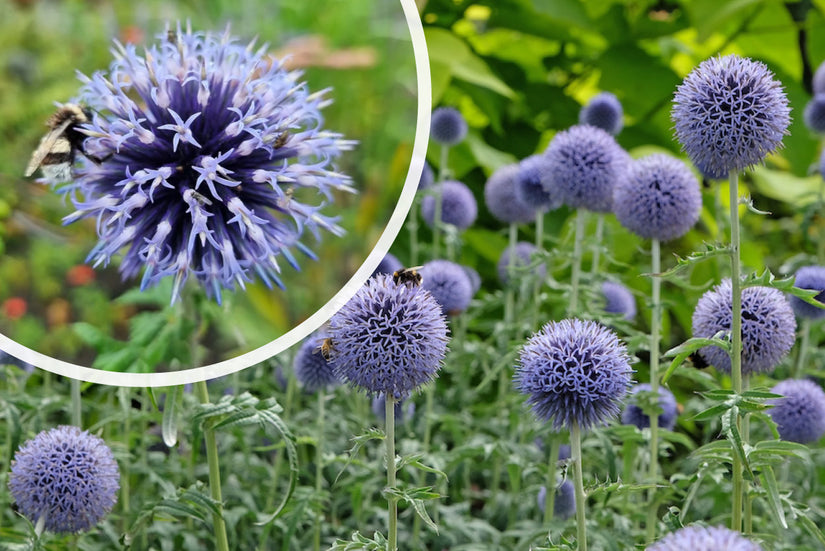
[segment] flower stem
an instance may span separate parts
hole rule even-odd
[[[79,379],[70,378],[71,406],[71,424],[82,429],[82,413],[81,390],[81,383]]]
[[[387,486],[390,490],[396,486],[395,442],[395,421],[394,417],[395,411],[395,398],[388,394],[385,403],[386,452],[387,476]],[[396,551],[397,547],[397,501],[394,495],[388,494],[388,551]]]
[[[543,283],[542,279],[537,275],[534,280],[533,299],[533,321],[531,326],[534,330],[538,326],[540,296],[541,287]],[[544,234],[544,212],[539,209],[536,211],[535,230],[535,245],[538,252],[543,251]]]
[[[323,453],[324,431],[325,403],[325,393],[323,388],[318,390],[318,410],[316,444],[316,482],[315,487],[316,499],[323,503],[320,497],[322,491],[323,469]],[[320,551],[321,529],[323,518],[322,510],[316,525],[314,536],[314,547],[315,551]]]
[[[572,263],[571,286],[571,291],[568,314],[570,316],[575,315],[578,310],[578,302],[579,282],[581,274],[582,254],[582,248],[585,229],[585,220],[586,214],[584,209],[577,209],[574,242],[574,247]]]
[[[605,217],[603,213],[598,213],[597,220],[596,234],[593,246],[592,260],[591,271],[591,275],[595,277],[598,272],[604,227],[604,219]]]
[[[203,428],[209,472],[209,481],[211,498],[217,503],[217,512],[213,513],[213,526],[215,534],[215,544],[217,551],[229,551],[226,527],[223,515],[223,508],[218,450],[215,433],[211,426],[211,422],[207,422],[207,426]],[[206,381],[199,381],[194,384],[198,399],[201,404],[209,404],[209,399]]]
[[[742,393],[741,353],[742,349],[741,328],[741,291],[740,244],[738,206],[739,202],[738,191],[738,171],[731,171],[729,175],[730,221],[730,249],[732,301],[731,340],[731,377],[733,390],[737,395]],[[733,501],[732,507],[731,530],[740,531],[742,526],[743,470],[743,464],[738,455],[734,453],[732,469]]]
[[[570,427],[571,445],[571,452],[574,465],[574,483],[576,503],[577,539],[578,551],[587,551],[585,507],[585,496],[583,484],[582,462],[581,432],[578,423],[573,422]]]
[[[550,455],[548,461],[548,469],[546,483],[547,491],[545,501],[544,523],[547,524],[551,521],[554,515],[556,476],[556,467],[558,462],[558,458],[560,445],[560,436],[554,433],[549,438],[549,451]]]
[[[806,359],[810,341],[810,330],[811,320],[808,318],[802,318],[800,331],[801,333],[801,338],[796,361],[793,373],[793,378],[799,379],[804,369],[804,364]]]
[[[418,233],[419,224],[418,219],[418,211],[419,205],[418,194],[416,194],[409,212],[409,215],[407,225],[409,233],[410,249],[410,266],[417,266],[419,254]]]
[[[658,398],[659,382],[658,376],[661,321],[661,280],[659,276],[661,272],[661,262],[660,243],[658,239],[653,239],[651,244],[652,292],[652,303],[650,349],[650,378],[651,392]],[[655,541],[657,520],[657,503],[655,499],[655,487],[658,482],[658,415],[650,415],[650,448],[649,481],[652,485],[648,492],[648,513],[646,527],[647,542]]]
[[[442,193],[441,184],[446,180],[449,148],[447,145],[441,145],[441,155],[439,167],[439,175],[437,185],[433,186],[434,200],[435,201],[432,231],[433,244],[432,255],[432,259],[438,259],[440,252],[440,235],[442,211]]]

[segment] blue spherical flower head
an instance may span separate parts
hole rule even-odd
[[[484,190],[485,204],[492,215],[498,220],[505,223],[527,223],[535,221],[536,207],[520,200],[516,189],[520,171],[520,164],[504,165],[494,172],[486,182]]]
[[[35,524],[42,518],[46,530],[56,533],[76,533],[90,530],[108,514],[116,502],[119,485],[119,470],[110,448],[98,437],[72,426],[61,426],[42,432],[17,449],[8,482],[10,492],[22,514]]]
[[[473,295],[472,282],[462,266],[448,260],[434,260],[427,263],[421,268],[420,273],[423,279],[421,286],[431,294],[441,306],[445,314],[452,316],[460,314],[468,307]]]
[[[457,181],[447,181],[436,185],[441,194],[441,222],[456,226],[459,230],[463,230],[471,226],[477,217],[477,203],[471,190],[464,183]],[[427,225],[432,227],[435,217],[435,195],[427,195],[422,199],[421,208],[422,216]]]
[[[614,136],[619,134],[623,127],[623,111],[621,103],[615,95],[609,92],[603,92],[593,97],[579,112],[579,124],[594,126],[602,129]]]
[[[473,268],[465,265],[461,265],[461,267],[467,275],[470,281],[473,297],[480,290],[482,282],[480,274]]]
[[[367,282],[329,321],[329,333],[334,342],[331,358],[334,370],[340,379],[371,394],[385,393],[399,400],[406,399],[416,389],[435,378],[445,356],[448,342],[446,321],[437,302],[429,292],[419,286],[395,283],[390,275],[380,274]]]
[[[116,45],[110,70],[80,77],[84,83],[78,100],[93,110],[92,122],[83,125],[86,152],[105,160],[99,165],[85,161],[75,182],[61,190],[70,193],[76,211],[65,218],[66,224],[88,217],[96,220],[99,240],[88,257],[95,265],[105,265],[121,254],[120,271],[124,278],[136,277],[143,269],[141,289],[152,286],[168,276],[173,278],[172,302],[176,300],[185,281],[192,276],[219,302],[222,289],[234,290],[259,277],[266,285],[279,285],[282,260],[299,269],[293,250],[315,257],[302,240],[306,230],[319,240],[322,230],[339,236],[344,232],[335,219],[322,213],[336,191],[352,191],[350,178],[338,172],[333,162],[354,144],[323,128],[322,108],[330,102],[323,93],[310,93],[297,72],[289,71],[267,55],[267,49],[237,44],[229,35],[197,33],[179,28],[139,55],[133,45]]]
[[[825,62],[822,62],[818,67],[814,74],[812,81],[812,87],[814,95],[819,94],[825,93]]]
[[[825,392],[815,383],[806,379],[801,380],[786,380],[779,383],[771,389],[771,393],[783,395],[783,398],[774,399],[766,402],[775,406],[767,411],[776,423],[781,439],[805,444],[818,441],[825,433]]]
[[[795,339],[796,322],[792,308],[782,292],[772,288],[756,286],[743,289],[741,294],[742,312],[742,351],[741,368],[743,374],[772,371],[785,355],[790,351]],[[720,332],[730,332],[732,313],[732,289],[730,280],[726,279],[703,295],[697,304],[692,317],[693,337],[710,338]],[[708,364],[729,373],[731,368],[730,358],[727,352],[715,346],[701,348],[699,353]]]
[[[324,331],[320,331],[309,337],[303,341],[293,361],[293,367],[296,378],[302,385],[307,392],[312,393],[322,389],[340,384],[340,380],[335,374],[329,361],[324,356],[325,340],[330,336]],[[326,341],[326,346],[334,346],[334,342]]]
[[[566,520],[574,515],[576,510],[575,491],[573,484],[569,480],[565,480],[556,491],[554,499],[554,516],[562,520]],[[539,508],[543,514],[546,506],[547,491],[546,486],[541,486],[538,493],[537,500]]]
[[[575,319],[567,319],[559,322],[550,322],[529,339],[521,351],[514,378],[516,388],[528,396],[527,401],[540,419],[553,422],[554,430],[570,429],[576,423],[583,431],[605,423],[619,415],[621,401],[631,382],[631,370],[626,347],[612,331],[594,322]]]
[[[798,269],[795,275],[795,280],[794,285],[799,288],[803,289],[820,291],[814,298],[818,301],[825,303],[825,267],[821,266],[806,266]],[[825,317],[825,309],[810,304],[795,296],[789,296],[791,306],[798,317],[812,319],[821,319]]]
[[[613,207],[613,188],[615,183],[626,169],[630,159],[626,152],[617,144],[612,136],[602,129],[587,125],[578,125],[556,134],[545,152],[554,183],[562,202],[572,208],[582,208],[597,212],[610,212]]]
[[[372,276],[383,273],[384,274],[391,274],[403,268],[403,264],[395,256],[390,253],[387,253],[373,272]]]
[[[401,425],[412,418],[415,412],[415,403],[411,400],[407,401],[396,401],[394,407],[394,419],[396,425]],[[371,404],[371,409],[373,413],[379,420],[384,421],[386,414],[385,410],[386,406],[386,398],[384,394],[380,394],[373,398]]]
[[[807,128],[818,133],[825,133],[825,93],[817,93],[806,105],[803,114],[803,119]]]
[[[429,163],[425,161],[422,172],[419,182],[418,190],[420,191],[428,189],[434,184],[435,178],[433,170]]]
[[[532,243],[526,242],[518,242],[515,247],[515,255],[512,261],[514,271],[516,272],[532,264],[532,257],[538,250]],[[513,249],[508,246],[502,253],[497,264],[497,273],[501,282],[505,284],[509,281],[509,270],[513,253]],[[533,275],[542,279],[546,276],[546,265],[540,262],[533,270]]]
[[[763,63],[734,55],[706,59],[687,76],[676,92],[671,117],[675,125],[675,134],[683,149],[701,172],[711,178],[726,178],[731,171],[739,171],[763,161],[766,156],[780,147],[790,122],[790,111],[787,98],[779,82]]]
[[[721,526],[715,527],[707,527],[695,525],[691,525],[669,534],[657,542],[647,547],[645,551],[762,551],[762,547],[746,538],[740,533]]]
[[[541,153],[526,158],[520,162],[515,191],[517,199],[525,205],[533,205],[536,210],[546,211],[556,209],[562,205],[561,198],[555,189],[547,157]]]
[[[631,397],[622,414],[621,419],[622,424],[629,425],[634,425],[640,429],[642,429],[650,427],[650,418],[638,404],[635,395],[641,392],[652,392],[652,388],[650,384],[645,383],[636,386],[630,391]],[[658,402],[662,411],[658,416],[658,426],[671,431],[675,425],[678,414],[678,406],[675,398],[671,391],[661,386],[658,389],[659,400]]]
[[[631,162],[621,178],[617,182],[614,189],[614,213],[622,225],[643,238],[667,241],[680,237],[689,231],[698,220],[702,205],[699,182],[691,171],[682,161],[665,154],[654,154]]]
[[[452,146],[456,145],[464,139],[468,131],[468,127],[465,119],[457,109],[450,107],[440,107],[433,111],[431,117],[431,130],[430,134],[433,140],[441,145]]]
[[[634,296],[628,288],[620,283],[612,281],[605,281],[602,285],[602,293],[605,299],[606,303],[604,308],[605,312],[622,315],[627,321],[631,321],[635,319],[637,312],[636,302]]]

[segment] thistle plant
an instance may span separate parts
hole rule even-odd
[[[623,109],[621,103],[615,95],[609,92],[601,92],[592,98],[579,112],[579,124],[594,126],[602,129],[614,136],[618,135],[621,131],[624,123],[623,118]]]
[[[789,296],[790,304],[799,321],[801,337],[796,360],[793,372],[795,377],[799,377],[805,368],[808,351],[810,344],[810,335],[812,323],[825,317],[825,308],[820,308],[795,296]],[[808,290],[815,290],[820,292],[813,298],[821,303],[825,298],[825,267],[819,266],[803,266],[796,271],[794,283],[796,287]]]
[[[771,399],[767,402],[774,406],[767,411],[777,426],[781,439],[805,444],[817,442],[825,433],[825,393],[819,385],[812,381],[806,379],[796,380],[791,379],[780,382],[771,389],[772,393],[782,395],[782,398]]]
[[[657,542],[647,547],[645,551],[679,551],[683,550],[700,551],[762,551],[762,547],[735,531],[720,526],[716,527],[707,527],[696,525],[691,525],[669,534]]]
[[[423,278],[421,286],[428,291],[439,304],[446,315],[453,317],[458,315],[468,307],[473,294],[472,283],[466,271],[458,264],[445,260],[433,260],[424,264],[420,271]]]
[[[447,178],[449,173],[448,164],[450,147],[457,145],[463,141],[466,136],[468,129],[467,122],[457,109],[450,107],[441,107],[434,110],[431,116],[431,130],[430,135],[433,141],[440,145],[440,157],[438,182],[444,182]],[[433,189],[433,220],[441,221],[442,200],[441,191],[437,188]],[[438,258],[440,254],[440,227],[437,221],[433,226],[433,247],[432,254],[433,258]]]
[[[632,322],[635,318],[637,314],[636,300],[631,291],[625,286],[617,281],[603,281],[601,286],[601,290],[605,300],[605,304],[604,308],[605,312],[620,315],[626,320]]]

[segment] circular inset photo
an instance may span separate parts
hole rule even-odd
[[[403,222],[423,168],[430,113],[429,73],[421,24],[413,1],[266,2],[266,15],[247,6],[194,9],[189,3],[144,2],[126,9],[104,2],[98,10],[78,11],[65,4],[47,7],[38,3],[12,10],[14,35],[4,38],[6,81],[0,92],[0,125],[9,139],[0,157],[0,349],[46,370],[90,381],[133,386],[156,386],[203,380],[242,369],[278,353],[316,329],[355,292],[382,259]]]

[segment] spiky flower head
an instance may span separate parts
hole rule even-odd
[[[619,134],[623,127],[623,109],[621,103],[615,95],[609,92],[601,92],[595,96],[580,110],[579,117],[579,123],[585,125],[591,125],[602,129],[614,136]]]
[[[119,470],[110,448],[98,437],[73,426],[61,426],[41,432],[18,449],[12,465],[8,483],[10,492],[22,514],[35,524],[42,520],[45,529],[55,533],[76,533],[90,530],[108,514],[116,502],[119,485]]]
[[[325,346],[334,346],[334,343],[325,340],[330,336],[325,331],[321,330],[310,336],[303,341],[293,360],[293,368],[296,378],[307,392],[314,393],[322,389],[340,384],[340,381],[334,372],[330,363],[324,356]]]
[[[818,294],[814,297],[817,301],[825,303],[825,266],[805,266],[798,269],[795,275],[794,286],[802,289],[818,291]],[[818,319],[825,317],[825,308],[820,308],[806,302],[799,298],[791,295],[789,298],[791,306],[797,316],[801,318]]]
[[[446,181],[434,186],[434,191],[441,194],[441,222],[456,226],[460,231],[469,227],[475,222],[477,215],[477,205],[474,195],[467,185],[458,181]],[[435,195],[429,194],[423,198],[421,205],[422,216],[427,225],[432,227],[435,217]]]
[[[650,427],[650,416],[645,413],[639,403],[639,398],[638,394],[641,392],[652,392],[652,388],[650,384],[645,383],[634,386],[630,393],[629,401],[622,413],[621,420],[622,424],[629,425],[634,425],[641,429]],[[659,385],[658,390],[658,404],[662,411],[658,416],[658,426],[671,431],[675,425],[678,414],[678,408],[676,400],[671,391]]]
[[[631,382],[631,370],[626,349],[614,332],[595,322],[575,319],[566,319],[559,322],[550,322],[530,338],[520,352],[514,379],[516,389],[528,396],[527,401],[540,419],[553,422],[554,430],[570,429],[576,423],[583,431],[605,423],[619,415],[621,401]]]
[[[95,112],[90,123],[83,125],[86,152],[104,160],[100,165],[86,161],[77,171],[77,179],[61,190],[70,193],[75,211],[64,219],[67,224],[88,217],[96,220],[99,240],[87,259],[96,265],[105,265],[122,253],[119,270],[124,278],[134,278],[143,269],[142,290],[169,276],[173,278],[173,303],[185,281],[193,275],[211,296],[220,301],[222,289],[234,290],[259,277],[267,285],[283,286],[279,276],[282,260],[299,269],[293,250],[315,257],[302,241],[307,231],[320,240],[321,230],[340,236],[343,231],[334,218],[321,213],[337,190],[352,191],[350,178],[336,171],[333,161],[354,144],[323,128],[322,108],[330,103],[323,92],[311,94],[297,72],[290,72],[267,54],[267,48],[239,45],[229,35],[184,31],[178,26],[140,55],[134,46],[116,43],[110,68],[84,77],[79,100]]]
[[[614,281],[604,281],[602,284],[602,293],[606,302],[604,309],[607,313],[621,314],[627,321],[631,321],[635,319],[637,312],[636,302],[634,297],[630,290],[622,284]]]
[[[631,162],[621,178],[617,182],[614,189],[614,213],[622,225],[643,238],[667,241],[680,237],[689,231],[698,220],[702,204],[699,183],[691,170],[681,161],[669,155],[663,154],[653,154]]]
[[[762,547],[746,538],[740,533],[721,526],[715,527],[707,527],[695,525],[690,525],[668,535],[646,548],[646,551],[762,551]]]
[[[472,283],[467,273],[459,264],[446,260],[435,260],[425,263],[420,272],[423,278],[422,287],[430,292],[431,294],[441,306],[445,314],[456,315],[464,311],[468,307],[473,295]]]
[[[562,520],[566,520],[574,515],[576,509],[575,492],[575,488],[570,480],[565,480],[556,490],[554,498],[554,516]],[[543,514],[545,512],[547,495],[547,490],[546,486],[541,486],[538,493],[537,500],[539,508]]]
[[[415,404],[411,399],[406,401],[396,401],[394,405],[394,420],[396,425],[401,425],[413,418],[416,409]],[[371,405],[371,409],[373,413],[379,420],[384,421],[385,417],[386,398],[384,394],[379,394],[372,399]]]
[[[807,379],[800,380],[786,380],[779,383],[771,389],[771,393],[783,395],[783,398],[773,399],[766,402],[774,406],[767,412],[777,424],[780,437],[784,440],[800,443],[810,443],[818,441],[825,433],[825,393],[819,385]]]
[[[403,283],[396,284],[391,275],[379,274],[369,280],[329,321],[329,331],[334,343],[331,356],[334,371],[340,379],[371,394],[384,393],[398,400],[406,399],[413,391],[436,377],[445,356],[448,342],[446,321],[435,298],[423,288]]]
[[[825,93],[817,93],[806,105],[803,114],[803,120],[806,127],[812,131],[818,133],[825,133]]]
[[[461,142],[466,136],[468,129],[466,121],[457,109],[450,107],[439,107],[432,112],[431,119],[431,136],[433,140],[442,145],[453,146]]]
[[[545,153],[556,188],[563,203],[572,208],[582,208],[597,212],[611,212],[613,205],[613,187],[626,168],[630,160],[628,155],[605,130],[590,125],[577,125],[555,135]]]
[[[382,273],[385,274],[391,274],[403,268],[403,264],[391,253],[387,253],[373,272],[372,276]]]
[[[743,289],[741,293],[742,331],[742,353],[741,364],[742,374],[772,371],[792,347],[795,339],[796,322],[792,308],[782,292],[772,288],[755,286]],[[720,333],[730,333],[732,313],[732,288],[730,279],[725,279],[718,285],[704,294],[697,304],[692,317],[693,336],[699,338],[710,338]],[[700,349],[699,353],[706,362],[725,372],[730,372],[731,366],[729,354],[718,346],[710,346]]]
[[[675,126],[675,134],[683,149],[701,172],[710,178],[724,178],[732,171],[739,171],[763,161],[766,156],[780,147],[790,122],[790,110],[785,93],[773,74],[763,63],[734,55],[706,59],[686,77],[675,94],[671,117]]]
[[[535,245],[529,242],[517,242],[514,249],[508,246],[502,253],[497,264],[497,273],[501,282],[506,284],[510,278],[509,272],[512,263],[515,272],[517,273],[533,263],[533,256],[538,250]],[[543,279],[546,275],[546,265],[542,262],[536,264],[532,272],[537,277]]]
[[[545,211],[556,209],[563,204],[558,193],[554,188],[554,184],[547,157],[541,153],[526,158],[519,163],[519,171],[515,188],[517,200],[526,205],[532,205],[536,210]]]
[[[519,200],[516,189],[520,170],[519,164],[504,165],[494,172],[488,179],[485,185],[484,192],[485,204],[492,215],[498,220],[505,223],[527,223],[535,220],[536,207]]]

